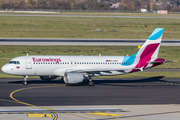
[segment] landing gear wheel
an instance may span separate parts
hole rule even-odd
[[[93,81],[89,81],[88,84],[90,86],[94,86],[94,82]]]
[[[26,80],[25,82],[24,80],[23,85],[28,85]]]
[[[24,78],[23,85],[27,85],[27,80],[28,76],[24,76]]]

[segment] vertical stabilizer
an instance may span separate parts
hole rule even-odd
[[[145,57],[157,58],[161,42],[164,30],[164,28],[156,28],[154,31],[146,41],[142,47],[140,49],[137,54],[137,58],[138,57],[141,59]]]
[[[134,56],[136,56],[136,64],[135,68],[130,72],[140,71],[139,70],[143,71],[144,67],[145,69],[149,63],[149,62],[154,61],[157,59],[158,54],[162,38],[163,32],[164,32],[164,28],[156,28],[154,31],[146,41],[140,49]]]

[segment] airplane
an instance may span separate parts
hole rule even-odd
[[[106,76],[121,75],[135,72],[154,67],[158,65],[165,64],[166,60],[162,58],[158,58],[157,59],[164,30],[164,28],[156,28],[137,53],[131,56],[100,56],[102,55],[96,56],[71,56],[39,55],[32,55],[22,56],[14,58],[8,63],[6,64],[1,68],[3,72],[9,74],[13,75],[24,76],[24,78],[23,85],[27,85],[27,80],[28,76],[40,76],[40,79],[45,80],[51,80],[61,76],[65,83],[68,84],[74,84],[81,83],[83,80],[88,79],[87,85],[92,86],[94,86],[94,82],[91,79],[91,77],[100,76]]]

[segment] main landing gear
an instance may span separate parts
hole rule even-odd
[[[28,85],[27,80],[28,76],[24,76],[23,86],[24,85]]]
[[[94,82],[90,79],[92,78],[90,76],[89,79],[87,83],[87,85],[92,86],[94,86]]]

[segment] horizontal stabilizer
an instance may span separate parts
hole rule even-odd
[[[168,61],[155,61],[153,62],[147,62],[153,64],[159,63],[166,62]]]
[[[143,72],[143,70],[144,66],[140,68],[135,68],[133,69],[137,69]]]

